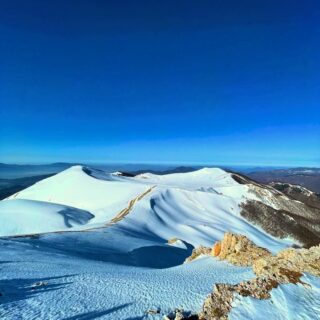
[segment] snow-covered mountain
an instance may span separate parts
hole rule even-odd
[[[0,245],[2,249],[1,259],[11,264],[4,263],[0,283],[3,302],[0,311],[8,319],[15,319],[22,313],[24,319],[42,318],[59,319],[89,319],[100,316],[106,319],[139,319],[158,318],[176,307],[196,312],[216,281],[236,282],[253,277],[250,268],[235,267],[213,258],[204,258],[189,264],[182,264],[194,248],[201,246],[210,246],[227,232],[245,235],[257,244],[275,253],[284,248],[292,246],[311,246],[319,240],[319,227],[313,223],[319,219],[319,209],[293,199],[270,186],[261,185],[245,177],[216,168],[205,168],[194,172],[160,175],[146,173],[131,177],[125,176],[118,172],[110,173],[81,166],[74,166],[13,195],[0,202]],[[287,307],[273,312],[282,312],[284,317],[292,311]],[[147,309],[160,308],[156,314],[146,314]],[[38,288],[32,284],[40,281],[47,282]],[[304,319],[307,313],[302,313],[300,318]],[[21,295],[24,299],[12,299]]]
[[[118,227],[140,235],[143,239],[146,234],[153,234],[165,240],[175,237],[181,238],[194,246],[203,244],[209,245],[214,241],[221,238],[226,231],[241,233],[249,236],[260,245],[270,247],[278,248],[294,243],[290,239],[280,240],[271,237],[260,228],[243,219],[240,214],[240,205],[247,200],[258,200],[247,185],[240,184],[233,179],[231,174],[217,168],[205,168],[194,172],[163,175],[144,174],[131,178],[121,176],[117,173],[111,174],[80,166],[74,166],[50,178],[43,180],[28,188],[13,195],[2,203],[10,205],[12,212],[17,205],[16,216],[21,210],[21,203],[16,199],[22,199],[31,201],[24,203],[25,209],[41,215],[37,210],[41,213],[46,205],[50,208],[52,203],[88,211],[92,214],[93,218],[87,221],[86,227],[90,229],[105,226],[123,210],[128,207],[130,201],[137,198],[152,188],[152,191],[138,201],[131,210],[131,214],[118,223]],[[30,223],[35,226],[39,226],[36,215]],[[3,224],[0,234],[9,234]],[[37,228],[34,233],[48,232],[46,228],[42,231]],[[48,227],[53,224],[48,216],[47,220]],[[54,231],[65,230],[63,226]],[[38,210],[34,205],[39,202]],[[16,223],[21,224],[17,216]],[[80,230],[84,229],[82,224]]]
[[[44,210],[44,202],[62,205],[90,212],[94,216],[85,224],[71,230],[102,227],[111,222],[123,211],[133,211],[130,215],[117,225],[123,228],[134,229],[140,234],[147,230],[165,239],[177,236],[196,246],[202,244],[207,245],[220,238],[227,231],[244,234],[251,238],[259,245],[269,247],[273,244],[277,250],[278,246],[308,243],[309,239],[301,236],[291,225],[304,224],[293,217],[305,212],[316,216],[318,212],[302,203],[294,202],[284,194],[273,188],[258,184],[242,176],[216,168],[205,168],[194,172],[169,174],[165,175],[143,174],[132,177],[123,176],[118,172],[110,173],[81,166],[74,166],[54,176],[43,180],[28,188],[9,197],[4,203],[16,199],[33,200],[30,204],[24,203],[25,208],[33,204],[32,212],[38,211],[34,207],[35,201],[41,201],[40,211]],[[4,224],[0,229],[0,235],[8,235]],[[48,228],[41,231],[38,227],[33,233],[47,232]],[[281,232],[274,226],[276,222],[282,227]],[[51,220],[47,219],[49,230],[52,230]],[[17,201],[17,215],[21,205]],[[131,201],[136,203],[128,210]],[[14,209],[15,204],[10,202],[10,208]],[[63,227],[52,231],[64,231]],[[273,221],[276,212],[278,221]],[[27,220],[34,224],[37,220]],[[282,239],[272,238],[269,234]],[[20,221],[16,218],[16,223],[20,225]],[[316,233],[313,238],[318,239]],[[258,216],[266,218],[261,220]]]

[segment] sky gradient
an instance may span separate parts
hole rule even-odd
[[[0,2],[0,162],[28,163],[65,161],[80,162],[131,162],[267,165],[318,166],[320,162],[320,1],[255,1],[187,1],[156,1],[40,0],[10,0]]]

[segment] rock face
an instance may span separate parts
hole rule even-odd
[[[271,253],[266,249],[257,246],[245,236],[232,234],[233,233],[225,233],[224,238],[220,241],[216,242],[211,251],[212,255],[222,260],[226,260],[231,263],[240,266],[252,266],[253,262],[259,258],[263,257],[267,258],[271,256]]]

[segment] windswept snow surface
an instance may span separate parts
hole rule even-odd
[[[129,182],[116,176],[99,170],[91,169],[80,166],[74,166],[52,177],[45,179],[26,189],[8,198],[11,199],[28,199],[48,202],[71,206],[91,212],[95,216],[91,223],[106,223],[111,219],[121,210],[126,207],[129,201],[145,191],[147,187],[145,185]]]
[[[185,189],[196,190],[212,190],[212,188],[231,186],[235,186],[239,184],[236,181],[232,179],[231,175],[223,170],[218,168],[204,168],[199,170],[191,172],[183,173],[176,173],[164,175],[157,175],[149,173],[142,174],[137,176],[136,179],[146,180],[154,184],[167,186],[172,187],[180,187]]]
[[[66,230],[70,228],[85,225],[93,216],[93,215],[83,210],[62,205],[30,200],[14,199],[16,200],[4,201],[0,201],[0,206],[1,236],[6,236],[26,234],[31,234]]]
[[[320,319],[320,307],[319,303],[320,299],[320,282],[319,278],[306,274],[301,279],[305,284],[293,284],[281,285],[277,288],[271,291],[271,299],[265,300],[260,300],[249,297],[245,297],[239,296],[235,302],[229,316],[230,320],[246,319],[263,320],[268,319],[291,320]]]
[[[25,237],[0,239],[0,294],[0,318],[7,319],[111,319],[161,319],[163,315],[178,307],[195,312],[199,310],[206,296],[216,282],[236,283],[253,277],[251,270],[232,266],[212,258],[201,258],[191,263],[183,264],[184,260],[190,255],[193,248],[202,245],[210,246],[227,231],[244,234],[258,244],[275,252],[293,243],[288,240],[281,240],[271,237],[262,230],[243,219],[239,213],[239,204],[250,196],[247,186],[239,185],[230,174],[220,169],[203,169],[196,172],[161,176],[146,174],[131,178],[107,173],[94,169],[76,166],[36,184],[0,202],[0,235],[35,233],[45,233],[36,237]],[[109,223],[120,212],[126,213],[118,223]],[[160,313],[156,315],[146,314],[147,309],[159,309]],[[60,231],[69,228],[67,232],[44,234],[49,231]],[[168,245],[168,239],[177,238],[177,242]],[[239,311],[240,319],[248,319]],[[64,216],[60,211],[69,213]]]
[[[0,308],[0,319],[50,319],[55,320],[66,319],[70,320],[87,319],[110,319],[114,320],[135,319],[162,319],[163,315],[168,313],[178,307],[188,310],[199,310],[205,297],[212,289],[213,283],[224,281],[235,283],[244,278],[248,279],[253,276],[250,270],[246,268],[239,268],[208,258],[166,269],[159,269],[118,264],[91,258],[88,252],[87,257],[74,255],[44,247],[37,241],[8,241],[4,242],[0,240],[2,247],[2,259],[6,260],[2,265],[0,277],[0,286],[2,294]],[[160,309],[160,313],[154,316],[145,314],[148,309]],[[47,283],[42,287],[32,287],[39,281]],[[158,251],[154,249],[149,254],[158,255]]]

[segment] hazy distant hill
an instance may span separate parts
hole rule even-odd
[[[77,163],[57,162],[59,163],[45,164],[12,164],[0,163],[0,178],[5,179],[13,179],[25,177],[29,177],[38,175],[51,174],[57,173],[69,168],[75,165],[86,165],[93,166],[102,170],[109,172],[119,171],[132,172],[138,172],[137,170],[144,172],[148,171],[149,172],[163,172],[166,170],[175,168],[175,166],[156,164],[100,164],[89,164]]]
[[[45,175],[39,175],[35,176],[27,177],[12,179],[0,179],[0,200],[1,200],[11,195],[28,187],[39,181],[49,177],[53,175],[54,174],[49,174]]]
[[[320,168],[309,168],[302,167],[298,168],[282,169],[272,170],[258,171],[247,173],[246,175],[255,180],[262,183],[280,182],[293,184],[300,185],[309,189],[315,192],[320,192]]]
[[[0,163],[0,179],[13,179],[26,177],[30,177],[38,175],[53,174],[64,170],[76,164],[73,163],[63,163],[41,164],[37,165],[25,164],[10,164]]]
[[[180,166],[178,167],[166,170],[145,170],[147,169],[141,170],[131,171],[130,174],[135,175],[136,175],[148,172],[154,174],[162,175],[174,173],[185,173],[195,171],[202,167],[194,167]]]

